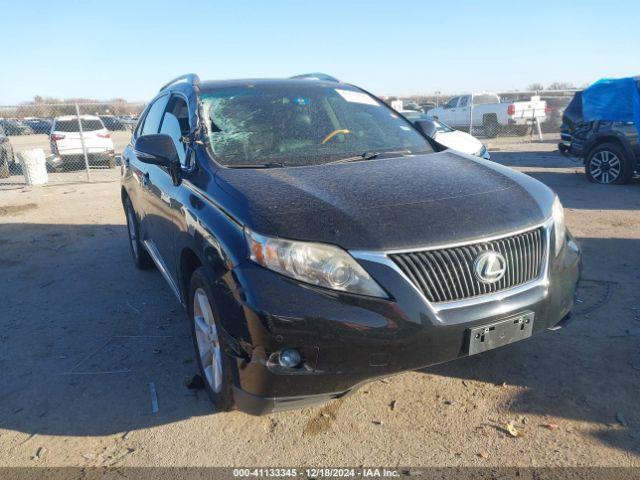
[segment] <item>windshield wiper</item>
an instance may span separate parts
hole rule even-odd
[[[356,161],[361,161],[374,159],[381,154],[378,152],[363,152],[362,154],[333,161],[325,163],[327,164],[331,164],[346,163]]]
[[[267,162],[269,163],[255,164],[243,164],[231,165],[227,165],[228,168],[236,168],[240,169],[245,168],[281,168],[285,166],[282,162]]]
[[[396,156],[401,156],[410,155],[414,153],[406,149],[401,150],[390,151],[374,152],[364,152],[359,155],[353,156],[326,163],[327,164],[332,164],[345,163],[359,161],[369,160],[374,159],[378,157],[390,158]]]

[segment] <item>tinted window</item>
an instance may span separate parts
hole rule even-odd
[[[455,108],[457,105],[459,97],[455,97],[451,99],[444,105],[444,109]]]
[[[360,155],[366,152],[375,152],[381,155],[386,152],[401,152],[394,156],[413,153],[428,153],[432,151],[430,145],[412,126],[374,97],[347,85],[329,86],[312,82],[303,84],[263,85],[235,87],[207,93],[202,96],[204,117],[207,121],[209,143],[218,160],[225,165],[260,164],[267,162],[279,162],[287,166],[298,166],[319,164]]]
[[[144,123],[140,132],[140,135],[154,134],[158,132],[163,113],[170,96],[166,95],[159,98],[151,105],[145,118]]]
[[[164,117],[160,133],[167,134],[172,138],[178,154],[181,164],[185,165],[186,156],[185,145],[180,140],[182,136],[179,120],[174,114],[167,112]]]
[[[459,106],[462,107],[463,107],[467,106],[468,102],[468,97],[464,96],[466,97],[461,97]]]
[[[80,131],[77,119],[73,119],[69,120],[57,120],[55,123],[54,131],[61,132],[78,132]],[[94,120],[82,119],[82,128],[84,132],[94,131],[104,129],[103,123],[99,120]]]

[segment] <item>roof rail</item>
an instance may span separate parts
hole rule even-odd
[[[193,73],[188,73],[190,74],[185,74],[175,78],[160,88],[160,92],[173,85],[182,82],[187,82],[194,86],[198,86],[200,83],[200,79],[198,75]]]
[[[330,82],[341,83],[338,79],[332,76],[318,72],[310,73],[292,76],[290,79],[304,79],[315,80],[326,81]]]

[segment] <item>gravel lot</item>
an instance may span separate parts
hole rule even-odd
[[[640,297],[640,182],[620,187],[601,187],[587,183],[580,167],[557,154],[553,140],[534,144],[505,139],[494,142],[493,160],[522,170],[557,190],[565,206],[568,225],[584,248],[584,277],[575,321],[563,330],[551,332],[485,354],[371,383],[350,397],[319,407],[255,418],[238,412],[215,414],[203,392],[188,390],[185,385],[196,371],[185,315],[157,271],[138,272],[130,259],[117,181],[113,172],[94,184],[75,183],[27,189],[18,186],[0,191],[0,372],[0,466],[93,466],[148,465],[195,466],[356,466],[360,465],[445,466],[640,466]],[[149,383],[156,385],[159,411],[153,414]],[[511,420],[522,436],[512,438],[504,427]]]

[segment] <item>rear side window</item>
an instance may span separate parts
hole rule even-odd
[[[140,131],[140,135],[154,134],[158,133],[163,114],[169,98],[166,94],[165,96],[158,98],[150,107],[144,120],[144,123]]]
[[[63,132],[80,132],[79,127],[77,119],[70,120],[59,120],[55,122],[54,131]],[[100,120],[88,119],[82,119],[82,127],[83,131],[93,131],[100,130],[105,128]]]

